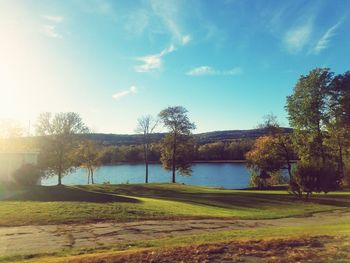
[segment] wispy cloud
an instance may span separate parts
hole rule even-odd
[[[170,45],[169,47],[161,51],[160,53],[152,55],[149,55],[137,58],[137,60],[143,62],[143,64],[135,66],[135,71],[138,72],[142,73],[146,72],[150,72],[160,68],[162,65],[162,58],[166,55],[175,51],[175,47],[174,45]]]
[[[311,53],[316,54],[320,53],[320,52],[328,47],[331,39],[334,35],[336,31],[343,22],[344,19],[342,18],[334,25],[327,30],[318,41],[312,50]]]
[[[161,19],[164,25],[172,36],[172,42],[183,45],[187,45],[190,41],[192,37],[188,34],[185,34],[183,29],[180,25],[181,18],[181,14],[183,14],[183,10],[180,6],[179,1],[174,1],[154,0],[150,1],[152,12]]]
[[[241,67],[236,67],[231,69],[225,70],[218,70],[213,68],[209,66],[202,66],[191,69],[186,74],[190,76],[196,76],[211,75],[215,75],[230,76],[239,75],[243,73],[243,71]]]
[[[62,38],[62,35],[56,32],[56,26],[52,25],[44,25],[41,30],[41,32],[45,34],[47,36],[52,38],[56,38],[58,39]]]
[[[130,89],[120,91],[115,93],[115,94],[112,95],[112,96],[115,100],[119,100],[124,97],[131,94],[136,94],[138,91],[137,87],[134,85],[129,88]]]
[[[313,27],[311,20],[310,20],[305,23],[299,26],[290,29],[285,35],[284,39],[284,43],[288,51],[292,53],[297,53],[303,49],[304,47],[309,41],[312,33]]]
[[[143,34],[146,29],[149,25],[150,21],[150,14],[144,9],[140,8],[136,10],[131,12],[126,16],[126,20],[124,25],[124,29],[127,31],[128,35],[134,35],[139,36]]]
[[[44,15],[42,17],[47,20],[49,21],[57,24],[63,22],[64,18],[65,17],[60,16]]]
[[[51,24],[46,24],[42,26],[41,31],[42,33],[51,38],[55,38],[57,39],[62,38],[62,36],[61,34],[57,32],[57,25],[63,22],[64,21],[64,17],[61,16],[45,15],[40,16],[48,23],[50,23]]]

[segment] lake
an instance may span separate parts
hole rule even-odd
[[[197,163],[192,166],[193,172],[191,176],[185,176],[177,175],[177,182],[192,185],[215,187],[219,187],[231,189],[236,189],[248,187],[249,183],[250,175],[249,171],[244,163]],[[145,168],[144,164],[119,164],[121,165],[103,166],[97,169],[94,176],[95,183],[100,184],[107,182],[114,184],[123,184],[144,183],[145,172]],[[149,164],[149,183],[164,183],[171,182],[171,172],[165,171],[160,164]],[[62,183],[68,185],[87,184],[87,174],[85,169],[77,169],[72,173],[62,178]],[[41,180],[43,185],[53,185],[57,184],[57,177],[56,176]]]

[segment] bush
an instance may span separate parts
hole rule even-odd
[[[41,172],[40,171],[37,166],[30,164],[25,164],[22,166],[14,172],[13,177],[16,183],[17,184],[23,186],[32,186],[38,184],[39,181],[42,176]]]
[[[322,192],[326,193],[330,191],[337,190],[340,184],[340,177],[335,166],[331,163],[324,164],[314,163],[301,163],[300,161],[292,172],[292,177],[290,183],[290,191],[294,194],[301,198],[305,192],[306,196],[306,200],[312,192]]]

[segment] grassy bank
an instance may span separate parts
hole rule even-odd
[[[72,187],[64,186],[39,186],[24,190],[13,191],[12,195],[6,194],[7,199],[0,201],[0,226],[10,226],[73,223],[80,223],[110,221],[122,222],[152,219],[171,219],[206,217],[222,217],[248,219],[255,219],[278,218],[296,216],[305,216],[311,213],[350,207],[350,192],[342,192],[313,196],[310,202],[305,203],[296,199],[285,191],[260,191],[238,190],[227,190],[172,184],[139,184],[137,185],[89,185]]]

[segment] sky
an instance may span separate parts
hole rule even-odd
[[[148,114],[156,115],[165,107],[179,105],[186,108],[191,119],[197,126],[195,133],[219,130],[255,128],[266,114],[274,113],[282,125],[289,126],[285,109],[286,96],[290,95],[298,78],[316,67],[328,67],[338,75],[349,70],[350,46],[350,1],[342,0],[301,1],[221,0],[216,1],[202,0],[149,0],[118,1],[114,0],[0,0],[0,119],[18,120],[26,127],[29,122],[33,125],[41,112],[78,112],[86,123],[94,132],[109,133],[134,133],[138,117]]]

